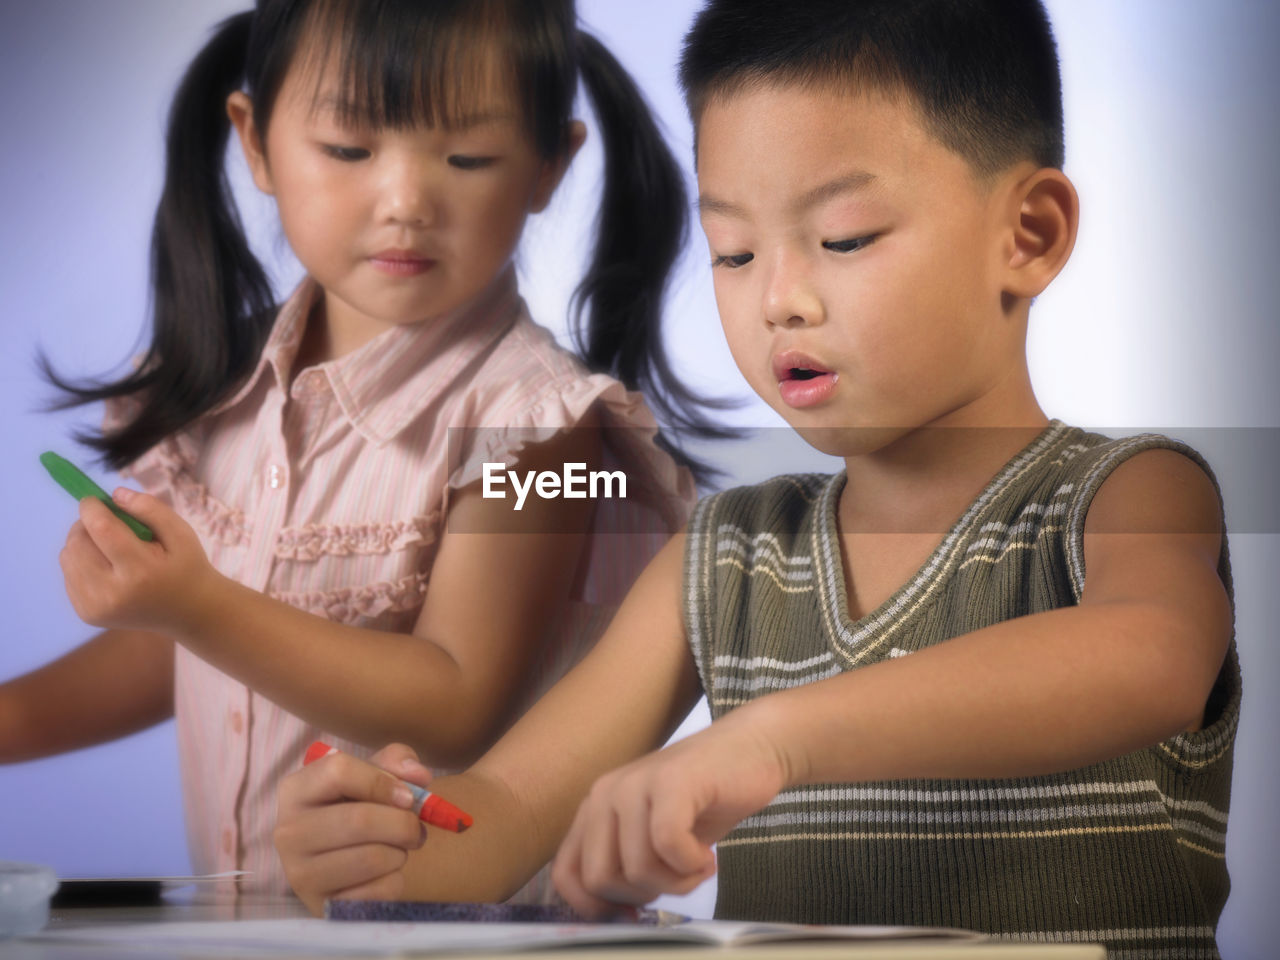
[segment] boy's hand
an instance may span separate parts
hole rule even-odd
[[[154,530],[157,539],[144,543],[98,499],[89,496],[80,502],[80,518],[72,527],[59,558],[69,598],[77,614],[87,623],[105,628],[142,629],[170,635],[180,632],[188,611],[204,587],[217,576],[194,530],[162,501],[150,495],[120,488],[111,495],[118,505]]]
[[[555,860],[552,877],[557,889],[573,908],[589,918],[618,913],[620,907],[642,905],[662,894],[686,894],[715,873],[715,858],[711,847],[741,820],[765,806],[788,784],[785,757],[744,715],[729,714],[705,730],[611,772],[597,780],[581,806]]]
[[[409,747],[393,743],[366,762],[344,753],[335,753],[314,762],[283,779],[278,792],[277,823],[272,837],[290,885],[311,911],[319,916],[326,899],[398,899],[404,888],[404,868],[409,852],[423,846],[427,829],[410,809],[414,799],[397,777],[427,788],[432,776]]]

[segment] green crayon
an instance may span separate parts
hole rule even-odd
[[[152,530],[117,506],[107,493],[85,474],[70,462],[53,452],[45,452],[40,455],[39,460],[57,483],[78,501],[88,497],[94,497],[100,500],[136,534],[142,541],[154,541],[154,535]]]

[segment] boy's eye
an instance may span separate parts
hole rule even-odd
[[[844,240],[823,242],[822,246],[826,249],[839,253],[850,253],[865,248],[877,239],[876,234]]]
[[[453,167],[464,170],[476,170],[491,166],[497,158],[486,156],[455,155],[448,156],[448,163]]]
[[[744,266],[753,260],[754,255],[750,253],[733,255],[722,255],[714,257],[712,261],[712,267],[723,267],[731,269],[736,269]]]
[[[324,144],[323,149],[329,156],[344,162],[355,162],[369,158],[371,154],[369,150],[363,148],[351,147],[329,144]]]

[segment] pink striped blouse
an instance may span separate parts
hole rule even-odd
[[[606,375],[590,373],[530,319],[510,269],[474,302],[438,321],[388,330],[354,353],[292,374],[291,365],[319,287],[305,280],[281,309],[256,369],[233,396],[181,434],[168,438],[132,464],[126,474],[176,508],[195,527],[214,566],[229,577],[318,616],[366,628],[410,633],[419,616],[451,491],[476,479],[482,460],[512,463],[522,442],[574,424],[594,403],[608,429],[609,454],[649,496],[599,501],[576,592],[540,662],[534,697],[573,664],[597,638],[631,582],[688,511],[696,493],[690,476],[653,443],[656,425],[642,398]],[[279,779],[299,766],[307,744],[321,737],[358,756],[372,751],[307,724],[179,646],[176,653],[175,704],[189,848],[196,873],[251,870],[245,889],[274,894],[289,889],[271,841]],[[544,872],[519,898],[537,902],[550,894]],[[126,415],[124,405],[115,405],[107,420]]]

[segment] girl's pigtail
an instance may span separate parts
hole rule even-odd
[[[250,11],[226,19],[188,68],[175,95],[168,121],[164,188],[154,221],[151,244],[152,340],[138,368],[117,382],[70,383],[57,376],[44,356],[40,361],[49,380],[70,395],[60,406],[69,406],[133,394],[140,407],[130,422],[101,436],[82,436],[78,439],[102,452],[105,463],[118,470],[210,409],[251,370],[269,329],[274,297],[267,275],[249,248],[226,176],[224,161],[231,126],[225,106],[228,95],[242,86],[254,12]]]
[[[595,109],[603,143],[605,176],[594,252],[587,273],[574,294],[575,340],[584,359],[592,369],[610,373],[632,389],[643,391],[667,425],[698,437],[735,437],[735,431],[714,425],[699,408],[728,406],[727,401],[703,399],[675,376],[661,338],[661,321],[664,295],[673,264],[680,253],[688,234],[688,204],[683,175],[638,88],[612,54],[594,36],[578,31],[579,70]],[[664,444],[679,460],[691,468],[699,480],[708,479],[714,472],[673,445]],[[582,315],[589,302],[589,318],[584,326]]]

